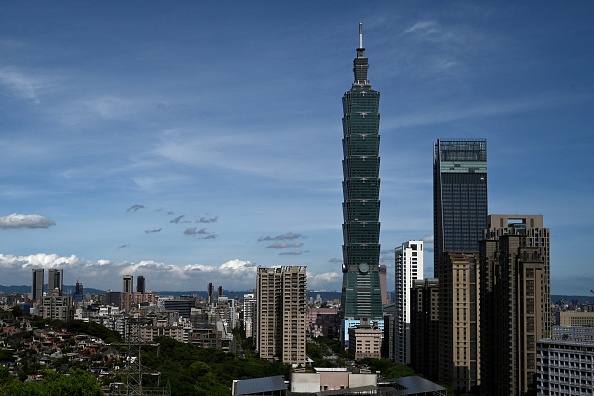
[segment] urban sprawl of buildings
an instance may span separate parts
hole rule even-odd
[[[135,290],[133,275],[122,277],[122,291],[109,291],[103,295],[85,295],[79,283],[71,296],[64,293],[62,269],[48,270],[48,292],[44,292],[44,269],[33,269],[30,300],[21,302],[22,308],[48,319],[95,321],[126,336],[130,319],[144,318],[139,335],[144,342],[163,336],[205,347],[236,351],[232,329],[241,326],[262,358],[304,367],[310,363],[306,353],[306,339],[321,336],[340,339],[353,359],[386,357],[397,363],[408,364],[427,378],[461,392],[478,392],[482,395],[570,395],[591,394],[594,387],[594,308],[552,304],[550,290],[550,233],[541,214],[488,214],[487,139],[438,139],[433,146],[434,257],[426,257],[423,240],[405,240],[395,250],[394,300],[388,293],[386,267],[380,264],[379,92],[371,88],[360,24],[358,51],[353,63],[354,82],[343,98],[343,237],[343,278],[340,302],[307,298],[307,275],[305,266],[258,267],[253,291],[237,301],[208,285],[208,298],[159,296],[147,291],[145,278],[137,275]],[[315,369],[316,378],[296,375],[291,387],[295,394],[301,389],[336,392],[339,388],[377,387],[377,378],[359,376],[345,369],[340,384],[324,385],[324,369]],[[424,278],[424,259],[433,259],[435,278]],[[241,394],[246,383],[234,383],[234,394]],[[275,379],[268,382],[282,388]]]

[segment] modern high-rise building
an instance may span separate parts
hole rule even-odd
[[[343,105],[343,172],[344,176],[343,187],[344,200],[343,205],[343,277],[341,307],[341,316],[343,320],[367,318],[374,320],[383,319],[379,264],[380,249],[379,238],[380,231],[379,214],[380,205],[379,196],[380,181],[379,176],[379,118],[379,92],[372,89],[367,75],[369,65],[362,42],[362,25],[359,24],[359,46],[356,57],[353,62],[354,82],[350,90],[344,94],[342,101]]]
[[[438,374],[439,382],[446,384],[457,392],[465,392],[476,391],[477,387],[481,385],[481,373],[480,369],[481,361],[480,347],[481,331],[479,315],[481,311],[479,292],[480,269],[478,252],[447,252],[441,255],[439,286],[439,316],[438,357],[439,361]]]
[[[487,193],[487,143],[485,139],[439,139],[434,145],[434,274],[435,278],[440,278],[440,255],[445,252],[478,251],[478,246],[487,223],[488,208]]]
[[[122,290],[123,293],[127,293],[131,294],[134,292],[133,289],[133,276],[131,275],[124,275],[123,277]]]
[[[32,269],[32,280],[31,299],[35,301],[40,301],[43,295],[44,287],[44,271],[43,267],[38,269]]]
[[[63,269],[48,269],[48,294],[53,293],[54,289],[58,288],[58,295],[61,296],[63,292]]]
[[[484,238],[480,244],[481,282],[481,335],[482,377],[484,381],[481,387],[483,395],[522,395],[535,394],[537,383],[536,379],[537,365],[537,343],[539,339],[549,337],[551,328],[550,313],[550,230],[544,227],[542,215],[515,215],[489,215],[488,220],[488,227],[484,232]]]
[[[295,365],[306,364],[306,266],[284,266],[277,268],[258,267],[257,278],[257,340],[256,344],[261,358]]]
[[[395,307],[396,313],[395,317],[394,340],[394,362],[402,364],[410,364],[411,360],[411,342],[410,338],[411,310],[411,305],[410,292],[415,280],[423,279],[424,275],[423,268],[423,241],[411,240],[403,244],[395,249]]]
[[[254,334],[254,328],[256,317],[256,311],[257,307],[256,298],[254,293],[250,293],[248,294],[244,294],[243,305],[243,323],[245,331],[246,338],[252,337]]]
[[[144,276],[141,275],[137,277],[137,287],[136,292],[138,293],[145,294],[146,292],[146,287],[145,280]]]
[[[438,381],[439,361],[439,280],[434,278],[428,278],[426,279],[413,281],[413,287],[411,291],[411,347],[412,351],[411,356],[411,366],[417,372],[434,381]]]

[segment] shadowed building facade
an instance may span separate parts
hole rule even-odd
[[[63,292],[63,269],[48,269],[48,295],[51,295],[56,287],[58,290],[58,295],[61,296]]]
[[[435,278],[440,278],[440,255],[445,252],[459,252],[478,251],[479,242],[482,238],[483,231],[486,227],[488,211],[487,190],[487,143],[485,139],[439,139],[434,145],[434,274]]]
[[[380,231],[379,214],[380,205],[379,198],[379,160],[379,105],[380,93],[372,89],[367,76],[369,66],[362,43],[362,25],[359,24],[359,46],[354,62],[354,82],[351,89],[343,95],[343,132],[344,136],[342,141],[344,157],[343,162],[343,214],[344,218],[343,229],[343,276],[341,306],[341,319],[346,320],[359,320],[364,317],[373,320],[383,320],[379,260],[380,252],[379,235]]]
[[[31,295],[31,299],[35,301],[40,301],[43,296],[44,286],[44,271],[43,267],[38,269],[32,269],[32,282]]]
[[[477,386],[481,386],[481,374],[480,367],[481,363],[480,342],[481,336],[479,312],[481,312],[479,288],[480,278],[479,252],[446,252],[441,255],[439,286],[439,318],[438,353],[439,359],[438,378],[439,382],[446,384],[458,392],[464,392],[475,391]]]
[[[481,340],[482,374],[483,382],[481,388],[481,395],[536,395],[537,343],[539,339],[549,337],[551,328],[550,315],[550,275],[549,228],[544,228],[542,215],[515,215],[489,215],[488,220],[488,227],[484,232],[484,239],[480,244],[481,280]]]
[[[422,374],[433,381],[437,381],[438,377],[439,361],[438,357],[439,321],[439,280],[434,278],[428,278],[423,280],[417,280],[413,281],[413,286],[410,292],[411,306],[411,366],[417,372]]]

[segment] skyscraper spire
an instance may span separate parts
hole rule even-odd
[[[359,46],[356,51],[357,51],[357,56],[353,62],[355,79],[354,83],[358,85],[370,85],[367,79],[368,65],[368,60],[365,56],[365,50],[363,47],[362,22],[359,22]]]

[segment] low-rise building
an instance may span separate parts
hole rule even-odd
[[[594,327],[566,326],[554,326],[551,338],[540,339],[537,343],[537,389],[538,395],[556,395],[560,396],[591,395],[594,388]]]
[[[349,355],[356,360],[367,358],[376,359],[381,358],[382,332],[379,328],[377,322],[371,323],[368,318],[362,318],[359,327],[349,328]]]

